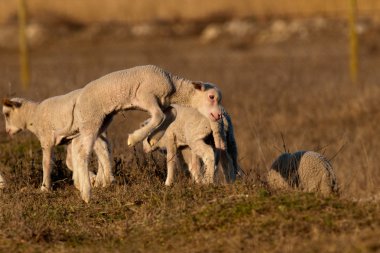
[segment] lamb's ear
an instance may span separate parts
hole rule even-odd
[[[199,90],[204,91],[205,89],[204,83],[200,81],[192,81],[192,84],[195,89]]]
[[[9,100],[11,99],[5,98],[3,100],[3,105],[8,107],[17,108],[21,107],[22,104],[19,102]]]

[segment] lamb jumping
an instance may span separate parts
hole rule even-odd
[[[6,132],[11,136],[23,130],[28,130],[35,134],[39,140],[43,151],[43,180],[41,190],[46,191],[51,190],[51,172],[53,160],[53,147],[60,144],[68,143],[66,163],[69,169],[73,171],[73,176],[75,187],[80,188],[78,177],[78,172],[76,168],[76,162],[72,153],[77,152],[77,138],[79,134],[76,120],[74,120],[73,115],[76,101],[82,89],[78,89],[65,95],[49,98],[39,103],[20,98],[3,99],[3,113],[5,118],[6,128]],[[94,182],[95,186],[108,186],[112,180],[110,150],[110,146],[104,132],[95,141],[95,152],[98,158],[98,165],[99,163],[98,173]],[[55,137],[55,132],[62,129],[66,129],[65,133],[61,132],[59,140]],[[90,172],[91,177],[95,176]]]
[[[88,171],[88,159],[92,151],[95,141],[98,137],[107,128],[113,117],[118,111],[125,110],[140,109],[148,112],[152,117],[148,124],[129,135],[128,140],[128,145],[131,146],[143,140],[156,128],[164,121],[165,116],[162,110],[173,104],[187,105],[196,108],[206,117],[211,121],[218,121],[221,117],[221,111],[219,105],[221,98],[221,93],[215,85],[207,83],[198,82],[194,82],[175,76],[156,66],[149,65],[147,66],[140,66],[111,73],[91,82],[84,87],[77,100],[74,112],[74,118],[78,120],[79,134],[79,145],[76,159],[78,166],[82,200],[89,202],[91,194],[91,186]],[[225,149],[225,144],[220,134],[214,133],[218,135],[216,138],[217,147],[221,149]],[[211,167],[212,160],[208,160],[209,167]]]
[[[173,181],[175,167],[179,167],[176,157],[178,149],[180,150],[183,158],[189,170],[194,181],[198,183],[202,181],[209,182],[209,178],[213,176],[208,173],[214,173],[214,170],[207,167],[214,165],[215,154],[214,151],[212,136],[213,131],[219,131],[219,129],[213,129],[214,124],[210,124],[210,121],[206,118],[194,108],[175,105],[173,105],[165,111],[165,121],[143,141],[143,148],[145,152],[150,152],[158,148],[167,151],[167,177],[165,185],[171,185]],[[221,122],[223,127],[223,134],[226,138],[227,148],[226,152],[222,152],[221,163],[226,182],[232,182],[235,180],[238,168],[237,161],[237,149],[233,131],[232,122],[230,117],[222,108],[223,114],[223,121]],[[203,179],[200,170],[200,162],[200,158],[206,167],[206,173]],[[149,119],[143,123],[147,124]]]
[[[327,159],[319,153],[311,151],[299,151],[292,154],[288,153],[285,153],[279,156],[272,165],[267,177],[267,181],[269,186],[274,189],[289,190],[293,188],[308,192],[316,192],[321,194],[324,196],[328,196],[334,194],[338,194],[339,190],[335,174],[333,168]]]

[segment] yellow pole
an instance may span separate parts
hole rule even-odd
[[[350,70],[350,77],[352,82],[356,84],[357,83],[358,75],[358,38],[356,29],[357,11],[357,0],[349,0],[350,2],[349,26],[350,50],[349,56],[350,58],[349,68]]]
[[[27,16],[26,5],[25,0],[18,0],[18,9],[19,31],[19,42],[20,64],[20,77],[23,89],[27,89],[29,86],[30,77],[29,66],[29,58],[28,45],[26,35],[26,30]]]

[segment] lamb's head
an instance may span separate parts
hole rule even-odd
[[[2,111],[5,118],[5,124],[6,132],[11,136],[25,129],[26,127],[26,121],[25,116],[21,109],[23,105],[24,100],[19,98],[14,98],[10,99],[7,98],[3,99],[3,107]]]
[[[215,85],[210,83],[198,82],[192,82],[194,89],[195,87],[195,92],[191,99],[191,106],[195,108],[200,112],[206,117],[213,121],[219,121],[222,117],[222,112],[220,103],[222,98],[220,89]]]

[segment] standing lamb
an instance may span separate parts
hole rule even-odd
[[[211,121],[218,121],[221,117],[221,111],[219,105],[221,98],[221,94],[218,88],[214,85],[208,83],[194,82],[175,76],[156,66],[149,65],[147,66],[140,66],[111,73],[89,83],[83,89],[77,100],[75,112],[75,119],[78,119],[78,123],[80,135],[79,138],[78,159],[74,159],[78,164],[82,200],[89,202],[91,194],[91,186],[88,174],[88,160],[93,148],[94,143],[97,138],[107,127],[113,116],[118,112],[122,110],[140,109],[148,112],[152,117],[148,124],[129,135],[128,140],[128,146],[134,145],[144,139],[156,128],[163,122],[165,116],[162,110],[173,104],[187,105],[196,108],[206,117]],[[222,149],[226,147],[219,133],[215,132],[217,146]],[[213,167],[210,159],[208,168]]]
[[[6,132],[11,136],[23,130],[28,130],[35,134],[39,140],[43,151],[43,180],[41,190],[46,191],[51,190],[51,172],[53,160],[53,147],[60,144],[68,143],[66,163],[69,169],[73,171],[73,177],[75,186],[79,188],[78,172],[75,166],[76,162],[73,160],[72,149],[76,149],[76,145],[78,134],[78,130],[77,123],[73,116],[76,100],[82,89],[78,89],[67,94],[46,99],[38,103],[21,98],[3,99],[3,113],[5,118]],[[103,133],[95,140],[95,152],[98,158],[98,165],[99,163],[98,173],[95,180],[95,186],[108,186],[112,180],[110,150],[110,146],[105,134]],[[67,129],[65,133],[62,132],[58,142],[55,136],[55,132],[59,129],[63,129]],[[70,123],[69,128],[66,122]],[[93,177],[93,173],[89,173]]]
[[[267,177],[267,181],[270,187],[276,189],[288,190],[294,188],[307,192],[316,192],[321,194],[324,196],[328,196],[334,194],[338,194],[338,185],[334,171],[329,161],[319,153],[311,151],[299,151],[292,154],[288,153],[285,153],[279,156],[272,165]]]
[[[145,152],[150,152],[158,148],[167,151],[167,178],[165,184],[170,186],[173,182],[174,172],[174,168],[179,167],[179,163],[176,158],[177,150],[180,150],[183,158],[194,180],[198,183],[202,181],[202,176],[200,170],[200,160],[206,165],[206,176],[203,178],[206,183],[210,183],[209,178],[213,175],[207,173],[214,173],[213,170],[208,170],[209,161],[215,159],[214,151],[215,147],[212,139],[210,140],[213,131],[219,131],[219,129],[213,129],[212,125],[208,119],[206,118],[194,108],[175,105],[173,105],[165,111],[166,117],[164,122],[143,141],[143,148]],[[226,137],[227,148],[226,152],[222,151],[221,164],[226,182],[234,182],[237,172],[237,149],[232,126],[232,122],[229,116],[223,109],[223,118],[222,122],[223,129],[223,133]],[[148,120],[143,123],[147,124]]]

